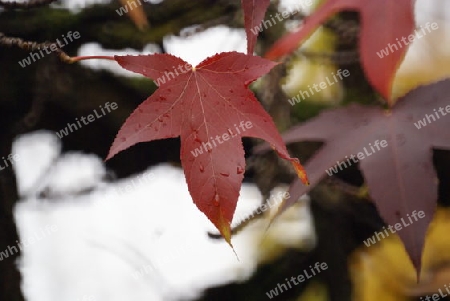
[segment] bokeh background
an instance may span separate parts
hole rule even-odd
[[[179,139],[161,140],[137,145],[106,162],[102,162],[118,130],[128,115],[157,88],[151,80],[121,69],[114,61],[93,60],[69,65],[61,62],[56,55],[48,55],[25,67],[17,63],[30,55],[26,50],[0,46],[0,162],[10,154],[18,155],[13,166],[0,171],[0,301],[97,301],[236,300],[255,301],[271,299],[267,293],[317,262],[326,262],[329,268],[315,277],[280,294],[273,300],[294,301],[325,301],[418,300],[450,284],[450,255],[448,206],[450,195],[450,160],[448,152],[435,151],[434,161],[439,177],[439,208],[428,235],[424,256],[426,264],[421,282],[412,281],[413,271],[398,237],[392,236],[368,248],[362,242],[385,225],[370,200],[358,194],[363,187],[363,179],[356,166],[347,169],[332,181],[324,181],[303,197],[266,231],[273,208],[244,227],[233,239],[236,255],[223,240],[210,238],[207,233],[215,230],[207,219],[197,210],[189,195],[179,160]],[[32,41],[53,41],[71,31],[80,33],[80,38],[62,48],[71,56],[171,53],[194,65],[220,51],[245,51],[246,44],[240,0],[167,0],[142,2],[137,10],[146,18],[116,13],[126,2],[104,1],[62,0],[45,7],[27,10],[0,10],[0,33]],[[293,56],[251,87],[281,131],[317,115],[320,111],[354,102],[379,105],[377,96],[364,78],[357,54],[359,18],[356,13],[346,11],[318,30]],[[398,71],[393,91],[398,97],[417,86],[448,77],[450,70],[450,3],[446,0],[416,0],[415,7],[417,28],[428,22],[438,22],[439,29],[413,43]],[[261,141],[243,139],[247,160],[246,175],[233,224],[237,225],[264,201],[285,191],[296,175],[273,154],[254,156],[251,149]],[[263,31],[259,38],[255,53],[261,55],[285,32],[300,25],[303,17],[312,12],[321,1],[313,1],[310,7]],[[308,86],[321,81],[339,68],[350,70],[352,76],[293,107],[286,101]],[[117,103],[118,109],[60,139],[54,133],[108,103]],[[291,152],[304,162],[320,147],[320,143],[298,143],[290,147]],[[267,15],[304,6],[301,0],[272,1]],[[18,242],[25,243],[20,253],[12,250],[19,249]]]

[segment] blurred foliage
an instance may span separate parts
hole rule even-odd
[[[354,284],[354,300],[367,301],[383,300],[388,301],[409,301],[413,299],[418,300],[432,300],[426,299],[427,295],[439,294],[439,290],[448,295],[445,286],[450,286],[450,240],[446,239],[450,230],[450,208],[439,207],[427,232],[425,248],[422,258],[423,264],[420,282],[416,282],[415,271],[398,236],[394,234],[369,247],[361,246],[352,256],[351,262],[352,280]],[[448,300],[443,298],[439,296],[439,300]]]

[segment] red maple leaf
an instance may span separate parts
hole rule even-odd
[[[392,82],[396,71],[407,49],[407,45],[401,39],[407,39],[412,34],[414,27],[413,0],[328,0],[315,12],[311,16],[307,18],[298,31],[288,34],[275,43],[273,47],[267,52],[266,57],[269,59],[274,59],[292,52],[299,47],[299,43],[307,38],[312,32],[316,28],[322,24],[328,18],[339,11],[348,10],[355,10],[360,12],[361,18],[360,53],[363,67],[369,81],[372,85],[386,100],[390,100],[391,88]],[[381,57],[377,53],[386,49],[390,43],[395,51]]]
[[[270,3],[270,0],[242,0],[241,2],[244,13],[245,28],[247,37],[247,54],[253,54],[254,49],[259,32],[259,27],[265,15],[265,13]]]
[[[137,143],[181,136],[181,160],[190,193],[196,205],[211,221],[230,244],[230,225],[236,206],[245,168],[244,151],[240,137],[250,137],[261,138],[269,142],[281,157],[291,161],[302,179],[307,182],[306,175],[297,159],[291,158],[271,118],[248,88],[249,84],[274,67],[276,63],[258,57],[235,52],[218,54],[205,60],[194,68],[180,58],[166,54],[160,54],[133,56],[114,56],[115,60],[125,69],[141,74],[155,80],[160,87],[132,113],[120,130],[111,147],[107,159]]]
[[[416,269],[420,272],[422,249],[427,228],[433,216],[437,201],[437,176],[433,166],[433,148],[450,150],[450,79],[430,85],[418,88],[399,100],[391,110],[385,111],[377,107],[367,107],[355,104],[348,107],[323,112],[317,117],[287,131],[283,136],[285,143],[291,143],[301,141],[322,141],[326,144],[305,164],[312,186],[306,187],[295,181],[290,189],[291,198],[284,202],[278,214],[290,207],[300,196],[306,193],[328,174],[332,175],[347,167],[358,163],[369,189],[370,194],[383,218],[389,225],[394,226],[397,222],[404,226],[398,233]],[[411,223],[408,216],[412,216],[413,211],[424,211],[424,217]],[[385,146],[379,144],[383,140],[387,141]],[[362,152],[361,159],[355,157]],[[261,146],[258,151],[262,151],[265,146]]]

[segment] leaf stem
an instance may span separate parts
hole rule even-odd
[[[112,56],[79,56],[77,57],[71,57],[70,59],[70,63],[72,63],[84,60],[95,59],[102,59],[115,61],[114,57]]]

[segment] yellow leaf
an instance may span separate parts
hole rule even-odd
[[[447,238],[450,228],[450,208],[439,208],[434,216],[427,233],[422,260],[422,273],[420,283],[416,282],[415,271],[406,253],[403,245],[397,235],[392,235],[369,247],[362,246],[351,256],[351,271],[354,290],[354,301],[409,301],[412,297],[429,296],[441,289],[445,292],[445,285],[450,285],[450,242]]]

